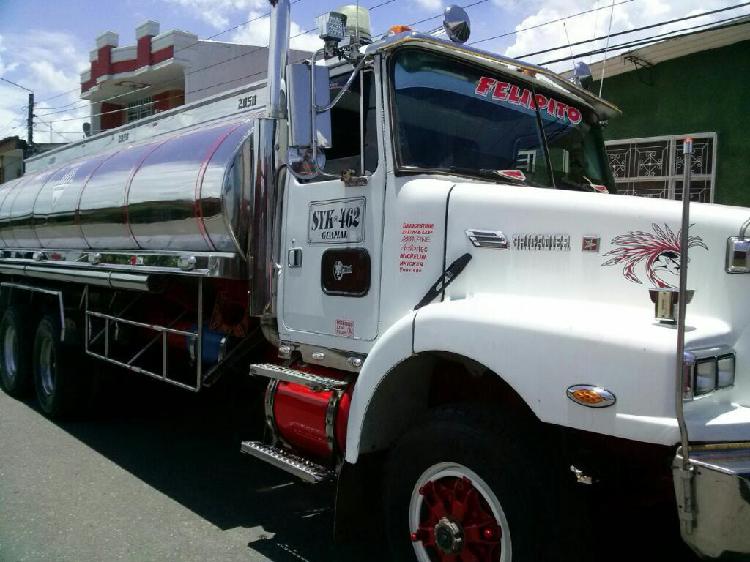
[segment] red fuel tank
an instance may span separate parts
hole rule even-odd
[[[272,403],[273,419],[276,430],[281,439],[296,450],[319,459],[328,459],[337,451],[343,453],[345,448],[346,430],[351,401],[351,386],[344,391],[315,391],[304,385],[280,381],[272,381],[266,391],[273,396],[267,396],[267,403]],[[331,376],[327,371],[326,376]]]

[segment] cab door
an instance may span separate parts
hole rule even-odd
[[[375,83],[372,71],[364,71],[353,83],[351,89],[331,111],[332,147],[326,151],[325,177],[304,183],[289,175],[285,196],[281,247],[282,265],[280,284],[280,331],[282,339],[343,349],[360,350],[363,342],[374,340],[378,332],[379,286],[385,180],[384,167],[379,164],[375,113],[377,105]],[[335,96],[348,78],[347,74],[331,79],[331,97]],[[365,181],[344,182],[341,177],[350,174]]]

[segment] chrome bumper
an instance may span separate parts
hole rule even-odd
[[[682,452],[680,447],[673,463],[673,475],[682,535],[686,543],[701,556],[714,559],[725,557],[733,560],[750,558],[750,443],[729,443],[695,446],[690,446],[689,473],[682,470]],[[692,505],[686,505],[686,498],[692,498]],[[688,485],[692,493],[685,493]]]

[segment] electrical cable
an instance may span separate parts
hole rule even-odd
[[[524,28],[514,30],[468,43],[468,45],[474,45],[492,40],[514,35],[523,32],[532,30],[563,21],[587,14],[597,12],[604,9],[609,9],[610,5],[594,8],[545,22]],[[615,3],[615,6],[635,1],[636,0],[622,0]]]
[[[33,93],[33,90],[32,90],[21,85],[17,83],[3,77],[0,77],[0,81],[1,80],[19,88],[27,91]],[[24,106],[21,107],[28,107],[28,105]]]
[[[268,48],[268,44],[259,46],[249,51],[190,71],[184,74],[185,77],[210,68],[221,65],[240,58],[245,57],[262,50]],[[159,82],[149,84],[141,88],[119,94],[100,100],[95,100],[95,103],[103,103],[126,96],[129,96],[140,91],[151,89],[168,84],[174,83],[176,79],[169,79]],[[242,77],[234,78],[231,80],[216,84],[196,90],[192,90],[191,93],[195,93],[222,85],[251,76],[254,76],[266,72],[265,68],[263,71],[258,72]],[[119,109],[108,112],[102,112],[79,118],[58,119],[52,122],[69,121],[76,121],[91,117],[117,112],[123,110]],[[42,116],[49,116],[57,113],[61,113],[88,106],[90,102],[84,101],[77,106],[60,111],[55,111],[42,114]],[[289,37],[290,40],[315,31],[318,27],[312,27]],[[371,12],[381,7],[399,0],[387,0],[368,8]],[[296,0],[293,4],[302,0]]]
[[[526,58],[537,55],[551,52],[565,48],[569,46],[576,46],[597,41],[604,40],[608,37],[617,37],[671,24],[698,18],[748,6],[750,5],[750,1],[743,3],[714,10],[667,20],[653,24],[609,34],[588,39],[574,42],[569,45],[561,45],[532,52],[517,56],[516,58]]]
[[[213,83],[208,86],[191,91],[194,93],[200,92],[209,89],[224,85],[229,84],[238,80],[246,79],[266,73],[266,69],[238,77],[234,77],[231,79],[223,82]],[[126,111],[127,108],[98,113],[79,118],[72,118],[58,119],[51,122],[53,123],[72,121],[80,121],[91,117]],[[307,57],[305,57],[292,62],[289,64],[294,64],[305,61]],[[147,104],[139,104],[136,106],[131,107],[139,107]],[[146,102],[150,104],[155,102]]]
[[[747,18],[748,14],[743,15],[719,21],[671,31],[656,35],[643,38],[637,39],[609,47],[611,51],[615,51],[635,47],[645,46],[661,42],[667,39],[673,39],[701,33],[743,25],[750,23]],[[600,54],[605,51],[602,47],[591,51],[576,54],[575,56],[571,56],[545,61],[538,64],[546,65],[565,61],[584,56]],[[716,23],[733,22],[723,25],[716,25]],[[677,35],[672,35],[672,33],[688,32]]]
[[[601,97],[603,91],[604,75],[606,64],[606,58],[607,52],[609,48],[610,42],[614,11],[614,4],[615,0],[612,0],[612,4],[610,14],[608,30],[605,48],[603,55],[603,60],[602,69],[599,88],[599,97]],[[571,49],[571,56],[572,54],[572,46]]]
[[[202,40],[200,38],[193,42],[178,49],[175,49],[173,55],[177,53],[190,48],[198,44],[202,41],[206,41],[211,40],[228,32],[232,31],[268,16],[270,15],[270,11],[269,11],[262,14],[223,30]],[[76,88],[60,93],[40,101],[39,103],[43,103],[50,100],[55,99],[64,95],[78,91],[80,88]],[[301,2],[303,0],[292,0],[291,5]]]

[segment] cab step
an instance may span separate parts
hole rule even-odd
[[[254,364],[250,366],[250,374],[308,386],[314,391],[343,390],[348,385],[347,381],[321,376],[274,364]]]
[[[318,483],[333,479],[334,475],[333,471],[325,467],[289,452],[284,449],[264,444],[258,441],[249,441],[241,443],[241,452],[253,456],[287,472],[297,477],[306,482],[313,483]]]

